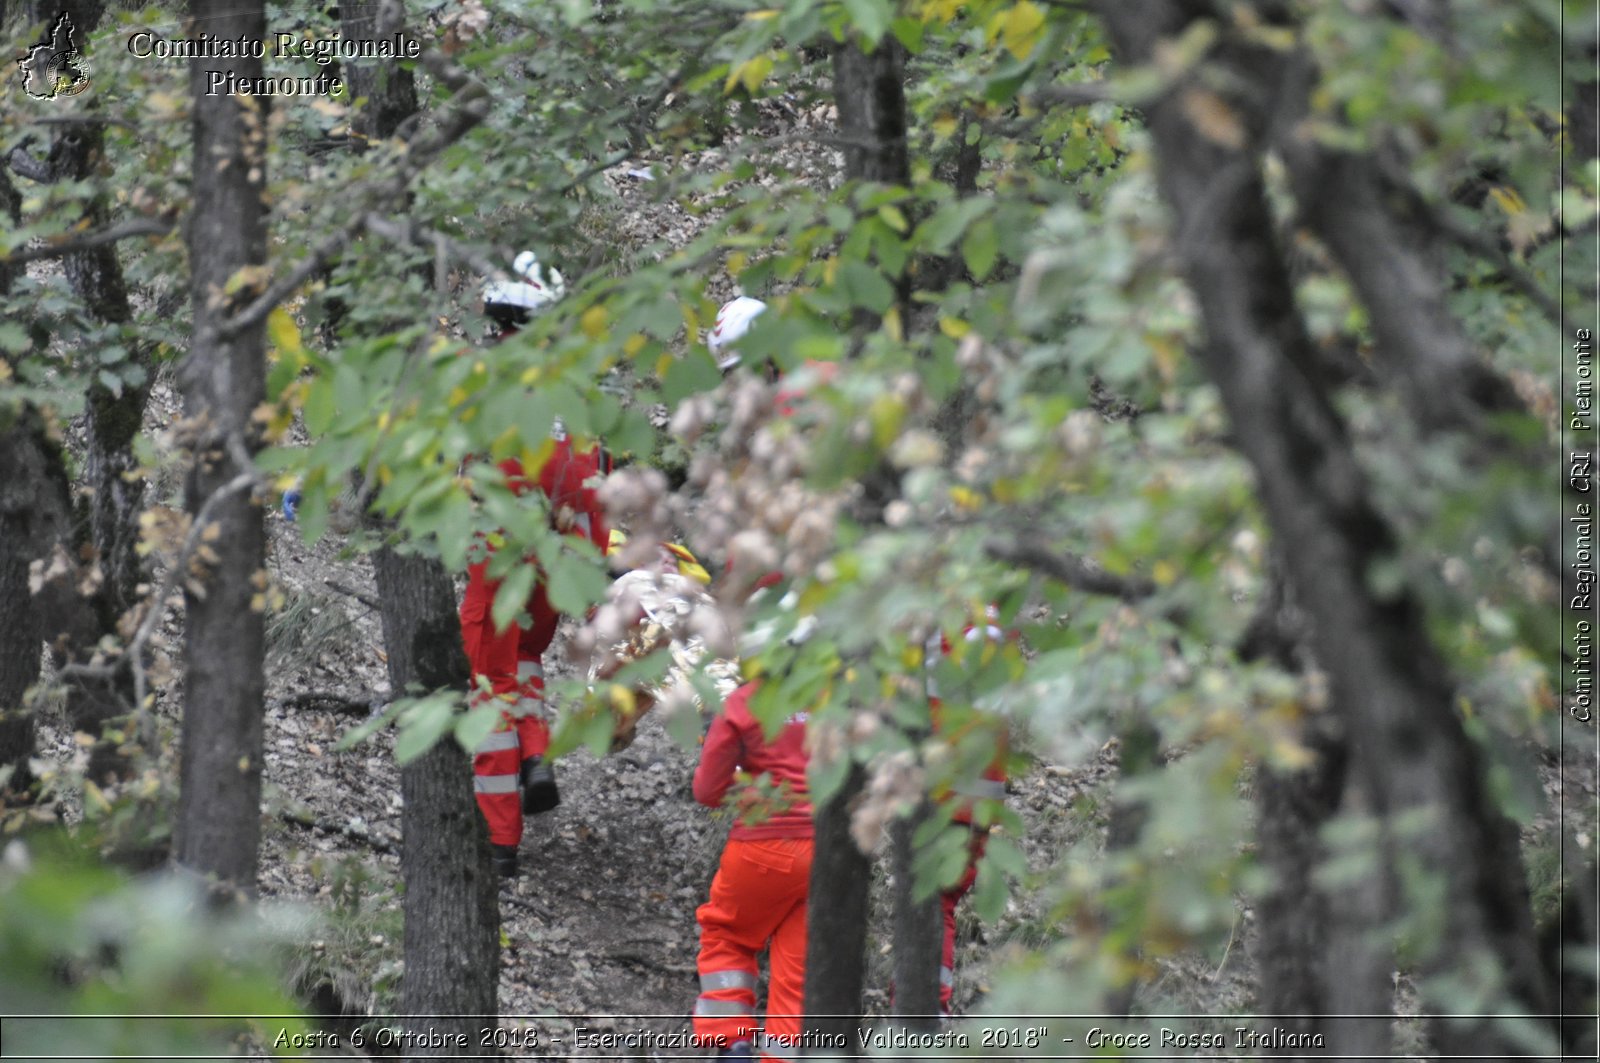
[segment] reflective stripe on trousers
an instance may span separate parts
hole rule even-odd
[[[711,999],[701,997],[696,1000],[694,1015],[701,1017],[728,1017],[752,1015],[754,1010],[751,1005],[738,1001]]]
[[[1006,797],[1006,785],[1003,780],[987,779],[982,779],[971,782],[964,783],[954,788],[956,793],[968,797],[1002,800]]]
[[[702,994],[717,990],[743,988],[753,990],[757,987],[757,975],[750,971],[734,969],[701,973],[699,980]]]
[[[518,775],[514,774],[507,775],[474,775],[474,789],[476,793],[491,794],[512,794],[518,791]]]
[[[493,731],[482,740],[475,749],[474,753],[487,753],[499,751],[514,751],[519,749],[519,740],[515,731],[509,728]]]

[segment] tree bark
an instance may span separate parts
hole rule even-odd
[[[142,477],[128,475],[136,466],[131,444],[140,429],[152,378],[149,342],[139,340],[130,351],[130,361],[143,375],[114,392],[92,375],[98,366],[89,367],[85,416],[84,485],[75,522],[61,529],[64,549],[98,569],[100,578],[81,591],[76,573],[61,580],[43,596],[43,635],[52,642],[57,666],[87,666],[100,651],[100,640],[117,632],[117,620],[136,604],[145,569],[137,552],[144,485]],[[133,319],[126,286],[114,245],[108,244],[64,256],[61,263],[72,289],[90,316],[104,324],[125,325]],[[108,724],[133,708],[131,670],[123,666],[113,673],[69,674],[65,677],[67,718],[74,729],[99,739]],[[44,176],[51,182],[91,182],[104,164],[104,130],[100,122],[88,121],[59,126],[53,134]],[[35,4],[36,15],[50,19],[63,10],[71,15],[80,46],[103,18],[104,5],[88,0],[67,0],[59,4]],[[127,767],[115,740],[101,740],[91,749],[89,776],[100,782]],[[81,220],[88,231],[103,230],[112,218],[108,199],[103,193],[89,197]]]
[[[23,705],[24,692],[39,678],[42,639],[28,583],[28,567],[41,545],[55,537],[55,529],[41,526],[50,510],[40,505],[35,477],[19,466],[45,442],[42,432],[31,422],[38,414],[28,406],[8,410],[0,406],[0,770],[13,769],[7,786],[16,792],[27,788],[31,781],[27,764],[34,750],[35,723],[31,714]],[[0,166],[0,209],[13,225],[20,224],[20,197],[4,168]],[[7,296],[18,270],[0,261],[0,298]]]
[[[1200,306],[1207,336],[1199,355],[1223,396],[1239,447],[1255,471],[1264,508],[1277,540],[1286,544],[1285,567],[1291,590],[1312,621],[1311,649],[1329,674],[1333,705],[1351,738],[1352,769],[1384,830],[1383,855],[1390,868],[1410,862],[1451,885],[1440,909],[1431,913],[1443,926],[1421,963],[1425,977],[1482,970],[1486,961],[1502,981],[1498,989],[1506,1006],[1532,1014],[1548,1014],[1548,993],[1539,970],[1514,827],[1499,811],[1485,784],[1482,759],[1454,712],[1452,682],[1427,632],[1422,607],[1409,587],[1377,591],[1368,574],[1398,562],[1395,535],[1374,506],[1342,420],[1310,371],[1313,349],[1288,286],[1253,148],[1210,138],[1187,116],[1181,86],[1148,107],[1160,187],[1175,216],[1176,250]],[[1181,33],[1196,13],[1169,0],[1100,4],[1099,11],[1125,61],[1150,63],[1158,42]],[[1464,1019],[1434,1028],[1435,1050],[1449,1054],[1516,1054],[1522,1050],[1496,1023]]]
[[[404,972],[401,991],[402,1009],[407,1016],[430,1016],[419,1030],[466,1034],[473,1046],[487,1017],[498,1017],[499,923],[496,881],[491,870],[488,836],[474,799],[470,758],[450,736],[401,768],[404,901]],[[385,547],[373,554],[392,692],[398,697],[413,683],[425,689],[465,690],[471,679],[456,612],[453,582],[439,561]]]
[[[264,400],[265,349],[262,325],[228,328],[228,315],[259,292],[264,277],[240,273],[266,261],[265,172],[269,97],[206,95],[207,70],[231,68],[242,79],[262,76],[261,59],[198,59],[192,62],[194,203],[189,234],[194,324],[193,343],[181,370],[186,412],[195,425],[193,464],[185,487],[188,513],[202,528],[201,544],[186,573],[186,701],[182,737],[182,775],[175,850],[176,862],[244,892],[254,891],[258,857],[263,728],[263,607],[257,595],[264,572],[264,520],[253,487],[251,412]],[[220,39],[263,39],[266,19],[259,0],[241,5],[231,0],[191,0],[191,20]]]
[[[13,768],[7,788],[20,792],[32,782],[27,762],[34,752],[35,725],[31,709],[24,705],[24,694],[39,678],[43,643],[39,619],[29,584],[29,565],[35,558],[42,557],[70,523],[67,477],[58,448],[48,439],[40,413],[28,406],[12,411],[0,410],[0,768]]]
[[[349,60],[343,71],[352,99],[365,97],[368,101],[354,116],[352,127],[362,148],[368,139],[384,139],[395,135],[403,123],[418,112],[413,71],[390,61],[362,61]],[[389,37],[401,28],[397,19],[403,13],[400,4],[386,4],[378,0],[340,0],[341,33],[345,40],[381,39]]]
[[[860,1045],[871,859],[856,846],[850,830],[853,808],[865,785],[866,775],[861,764],[853,764],[843,784],[830,800],[817,807],[815,817],[815,848],[810,881],[807,918],[808,945],[804,989],[806,1030],[818,1044],[846,1044],[848,1048],[815,1052],[831,1058],[854,1059]]]
[[[940,894],[936,891],[920,901],[915,898],[915,850],[913,839],[918,828],[930,815],[925,801],[913,815],[896,821],[891,828],[894,878],[892,944],[894,999],[894,1013],[910,1029],[937,1030],[941,1010],[939,997],[943,926]]]
[[[841,1036],[850,1047],[841,1058],[854,1058],[860,1037],[871,861],[857,849],[849,828],[852,807],[865,786],[865,769],[854,763],[838,794],[817,809],[815,847],[808,901],[808,948],[805,987],[806,1030],[832,1038]],[[859,39],[849,38],[836,45],[833,56],[834,96],[845,150],[847,179],[910,186],[902,50],[893,36],[885,36],[873,51],[865,52]],[[873,513],[862,517],[866,520],[881,520],[882,498],[868,498]],[[906,303],[906,277],[895,278],[901,304]],[[867,496],[881,495],[881,483],[868,483]]]

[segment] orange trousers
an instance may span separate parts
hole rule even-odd
[[[707,900],[697,911],[701,942],[697,962],[701,991],[694,1010],[694,1032],[703,1043],[715,1043],[720,1047],[737,1040],[752,1040],[767,1059],[796,1059],[803,1053],[787,1045],[797,1045],[802,1031],[807,899],[813,848],[812,838],[730,839],[725,848]],[[758,952],[769,945],[769,984],[764,1037],[757,1038],[756,1002]]]
[[[470,703],[474,708],[488,699],[504,703],[500,724],[476,748],[473,759],[475,797],[487,824],[492,844],[518,846],[524,830],[518,772],[523,760],[544,754],[549,744],[549,728],[543,717],[543,676],[541,654],[534,647],[528,631],[515,624],[497,631],[486,609],[475,611],[463,606],[461,621],[464,646],[474,674]],[[478,677],[486,679],[488,690],[480,689]]]
[[[969,842],[968,862],[962,877],[956,884],[942,892],[940,899],[943,922],[939,995],[942,1012],[948,1016],[951,1011],[957,929],[956,912],[960,902],[975,884],[979,863],[986,851],[987,829],[973,829]]]

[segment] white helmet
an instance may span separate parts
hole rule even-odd
[[[714,325],[707,339],[708,346],[720,369],[727,370],[739,364],[741,356],[733,347],[748,331],[754,319],[768,308],[761,300],[745,296],[741,296],[724,304],[718,311]]]
[[[492,281],[485,286],[482,297],[485,305],[496,305],[520,308],[532,313],[542,309],[560,299],[564,294],[564,280],[559,272],[553,268],[546,273],[534,252],[525,250],[518,254],[513,263],[513,272],[517,281]]]

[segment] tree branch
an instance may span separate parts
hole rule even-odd
[[[1113,597],[1132,603],[1152,596],[1158,588],[1153,581],[1140,577],[1125,577],[1110,573],[1089,559],[1071,552],[1057,553],[1033,544],[993,539],[984,544],[985,553],[994,560],[1028,569],[1086,593]]]
[[[79,236],[52,241],[38,247],[15,250],[0,256],[0,261],[10,265],[19,265],[34,261],[58,258],[110,245],[129,238],[143,236],[166,236],[176,227],[176,217],[164,216],[159,218],[137,218]]]
[[[491,95],[487,85],[447,59],[437,48],[425,49],[421,59],[428,71],[456,93],[443,109],[441,118],[435,125],[417,132],[407,141],[395,161],[395,171],[354,190],[351,197],[358,203],[346,223],[327,236],[298,264],[269,284],[259,297],[228,319],[221,329],[222,338],[229,338],[259,323],[313,275],[333,261],[367,223],[368,214],[378,206],[396,201],[405,193],[412,179],[447,149],[484,121],[490,111]]]

